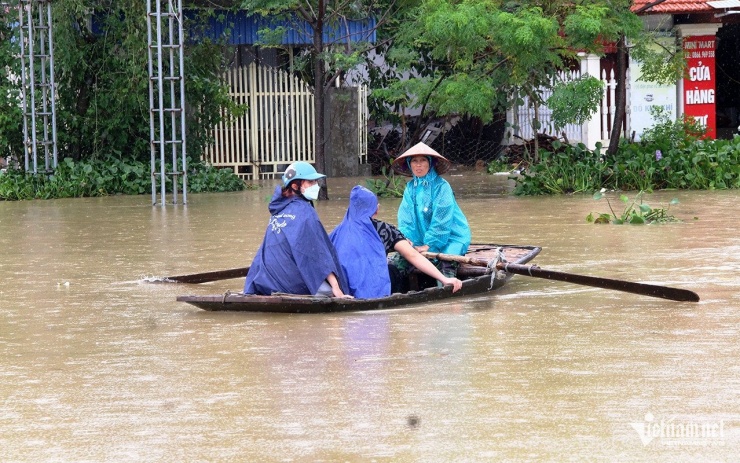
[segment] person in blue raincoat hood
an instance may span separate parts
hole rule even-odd
[[[385,297],[394,292],[398,292],[403,285],[399,280],[407,276],[414,267],[433,278],[437,279],[441,285],[448,285],[454,293],[462,287],[462,282],[456,278],[446,277],[428,260],[413,248],[401,232],[391,224],[375,219],[378,212],[378,200],[376,195],[366,188],[359,185],[352,188],[348,209],[343,220],[329,236],[334,245],[347,278],[350,294],[355,297],[364,299]],[[405,272],[393,269],[393,264],[389,265],[386,255],[395,251],[413,266],[404,268]]]
[[[244,294],[269,295],[275,293],[345,297],[348,287],[335,250],[311,202],[318,198],[319,187],[317,180],[326,176],[318,173],[309,163],[300,161],[289,165],[282,178],[282,186],[277,186],[269,206],[271,215],[263,241],[247,273],[244,290]]]
[[[351,190],[349,206],[342,222],[333,230],[329,236],[337,251],[341,264],[345,271],[350,289],[350,294],[358,298],[370,298],[387,296],[391,294],[391,282],[387,267],[386,250],[371,219],[378,209],[378,201],[374,193],[360,186],[356,186]]]
[[[450,168],[451,164],[447,159],[421,141],[395,159],[391,167],[401,175],[412,177],[406,186],[398,213],[398,228],[413,244],[418,251],[462,255],[466,253],[471,241],[471,232],[466,218],[456,201],[450,184],[440,176]],[[453,277],[456,273],[456,263],[440,262],[442,273]]]

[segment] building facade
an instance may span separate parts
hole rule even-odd
[[[676,99],[677,117],[690,116],[706,127],[708,136],[712,138],[732,138],[738,131],[740,111],[740,0],[668,0],[657,3],[653,0],[635,0],[633,10],[648,7],[642,14],[648,22],[665,24],[676,32],[687,58],[687,73],[676,84]]]

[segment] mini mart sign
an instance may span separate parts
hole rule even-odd
[[[716,36],[691,36],[684,39],[683,48],[686,54],[688,71],[683,83],[684,91],[684,114],[693,118],[707,129],[707,138],[716,138],[716,88],[715,65]]]

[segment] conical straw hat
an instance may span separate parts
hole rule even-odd
[[[446,173],[451,168],[451,162],[443,156],[423,142],[419,142],[394,160],[392,164],[393,169],[399,174],[410,177],[413,175],[407,163],[407,159],[414,156],[425,156],[432,157],[434,160],[432,166],[439,175]]]

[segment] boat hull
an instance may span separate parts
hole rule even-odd
[[[462,288],[453,294],[451,287],[439,287],[435,286],[405,293],[396,293],[386,297],[373,299],[351,299],[279,294],[264,296],[228,292],[216,295],[194,295],[178,296],[176,301],[185,302],[207,311],[234,311],[288,313],[327,313],[392,309],[408,305],[420,304],[487,293],[503,287],[513,274],[493,271],[489,268],[462,263],[458,271],[458,276],[463,282]],[[521,264],[529,262],[540,252],[541,248],[534,246],[518,246],[486,244],[472,245],[466,256],[476,259],[494,260],[498,252],[498,248],[502,250],[506,261]]]

